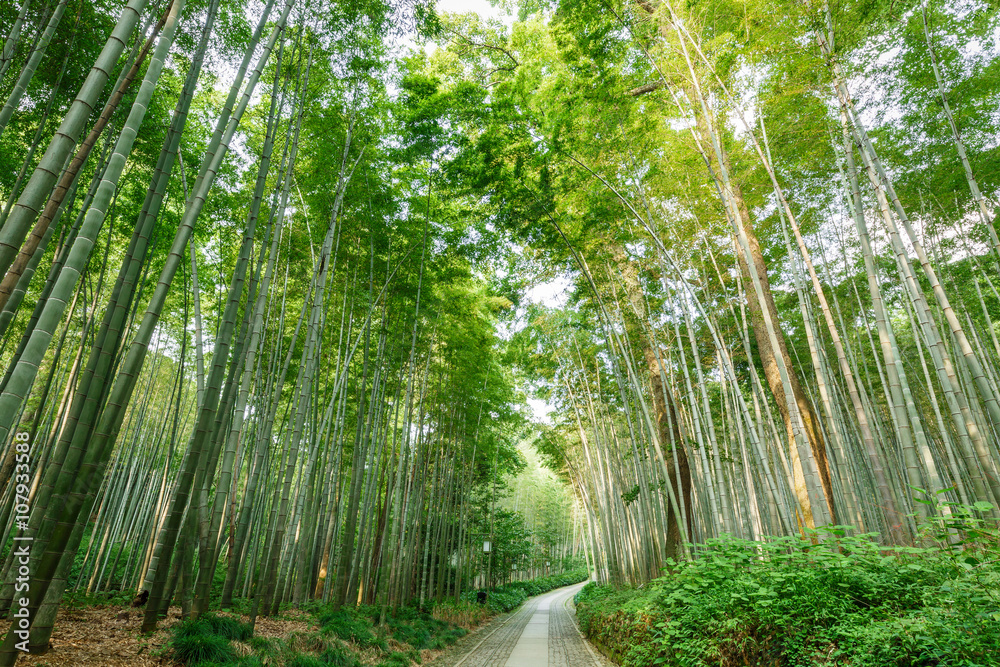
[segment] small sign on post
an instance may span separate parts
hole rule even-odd
[[[491,542],[487,540],[483,542],[483,552],[486,553],[490,553],[491,551]]]

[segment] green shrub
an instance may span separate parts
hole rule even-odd
[[[447,623],[451,626],[458,626],[462,628],[469,629],[476,627],[492,614],[488,608],[468,600],[453,601],[448,600],[434,605],[431,612],[434,617]]]
[[[103,591],[88,593],[82,590],[68,590],[65,594],[62,605],[68,609],[79,609],[87,607],[114,606],[125,606],[130,604],[134,598],[135,592],[129,590]]]
[[[228,616],[221,616],[209,613],[205,613],[198,619],[207,624],[213,633],[231,640],[244,641],[248,641],[252,636],[253,632],[251,626],[236,619]]]
[[[449,626],[442,630],[432,641],[431,645],[427,647],[437,649],[452,645],[467,634],[466,630],[460,627]],[[443,646],[436,642],[443,642]]]
[[[516,587],[512,588],[500,587],[488,592],[487,601],[487,606],[492,612],[497,613],[507,612],[513,610],[526,600],[528,596],[521,588]],[[473,593],[472,598],[474,599],[476,593]]]
[[[364,610],[346,607],[336,610],[332,610],[321,613],[318,617],[318,621],[323,630],[343,640],[352,642],[362,647],[376,646],[382,644],[372,630],[372,621],[364,615]]]
[[[236,654],[228,639],[214,634],[206,633],[186,633],[172,637],[169,645],[172,650],[174,659],[184,664],[201,665],[208,663],[223,665],[236,664]]]
[[[432,637],[432,631],[428,629],[424,623],[417,621],[406,623],[389,621],[390,631],[394,639],[402,643],[409,644],[419,649],[427,647]]]
[[[553,589],[581,582],[589,578],[589,572],[585,569],[579,569],[526,581],[516,581],[505,584],[488,591],[487,605],[492,612],[497,613],[508,612],[519,606],[527,598],[547,592]],[[479,591],[468,591],[462,595],[462,599],[469,602],[475,602]]]
[[[953,665],[967,667],[995,664],[1000,651],[1000,544],[995,530],[987,529],[979,519],[956,509],[950,524],[938,522],[939,533],[925,533],[925,545],[938,540],[936,546],[884,548],[873,534],[848,537],[842,528],[829,528],[808,539],[776,538],[764,543],[724,537],[696,547],[696,559],[672,565],[670,574],[638,590],[587,585],[577,596],[578,616],[583,632],[627,665],[768,665],[795,667],[819,664],[839,664],[860,667]],[[964,538],[958,550],[948,543],[956,534]]]
[[[386,667],[399,667],[421,662],[420,648],[442,648],[454,642],[467,631],[413,607],[399,608],[386,617],[385,627],[374,627],[380,615],[380,607],[368,605],[332,610],[320,611],[318,618],[320,629],[307,632],[294,632],[284,638],[268,639],[252,636],[249,626],[231,617],[209,614],[183,621],[172,628],[172,637],[168,645],[175,660],[191,667],[223,667],[230,664],[245,667],[263,667],[267,665],[283,665],[287,667],[364,667],[353,649],[376,647]],[[408,647],[406,651],[390,652],[385,642],[387,634]],[[237,658],[233,641],[246,642],[252,654],[248,656]]]
[[[379,663],[378,667],[410,667],[411,663],[411,659],[407,654],[400,652],[392,652],[386,659]]]
[[[343,646],[331,646],[324,651],[320,656],[321,664],[325,667],[362,667],[362,664],[353,653]]]
[[[395,614],[387,617],[386,624],[392,637],[399,642],[408,644],[416,649],[431,648],[442,648],[453,643],[466,634],[465,630],[444,621],[435,618],[430,614],[418,610],[412,607],[406,607],[396,610]]]
[[[176,625],[171,629],[172,637],[167,644],[177,661],[197,667],[210,667],[210,665],[225,665],[237,663],[235,651],[231,644],[231,640],[250,641],[254,647],[254,640],[250,626],[230,617],[206,613],[195,619],[187,619]],[[252,665],[246,659],[242,659],[239,664]]]
[[[277,640],[256,636],[254,636],[249,638],[248,642],[252,650],[256,653],[273,654],[278,650],[278,646],[276,646]]]

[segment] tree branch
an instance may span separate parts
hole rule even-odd
[[[663,87],[664,83],[661,81],[657,81],[648,83],[628,91],[625,94],[631,97],[637,97],[657,90]]]

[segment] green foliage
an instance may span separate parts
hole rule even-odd
[[[253,636],[248,640],[248,644],[255,653],[262,654],[271,654],[276,653],[279,649],[277,640],[258,636]]]
[[[326,667],[361,667],[361,663],[353,653],[348,649],[342,646],[331,646],[320,654],[320,663]]]
[[[519,512],[513,511],[500,507],[494,507],[489,488],[485,488],[483,493],[477,501],[477,510],[474,516],[473,531],[480,534],[492,536],[492,548],[490,554],[483,554],[478,567],[480,573],[492,572],[493,578],[492,583],[496,583],[500,574],[509,572],[513,564],[523,562],[532,552],[532,533],[527,526],[524,516]]]
[[[489,592],[487,600],[487,606],[493,613],[500,613],[510,611],[516,608],[527,599],[527,595],[522,588],[510,587],[505,585],[497,588]],[[468,593],[463,596],[467,599],[474,597],[474,593],[470,594]]]
[[[331,635],[363,649],[374,647],[380,652],[386,655],[384,665],[409,665],[411,660],[420,663],[420,650],[425,648],[440,649],[452,644],[466,634],[466,630],[450,622],[436,618],[431,614],[413,607],[402,607],[391,612],[386,616],[384,626],[377,626],[381,613],[381,608],[373,605],[364,605],[356,607],[343,607],[339,610],[321,609],[315,614],[322,633],[327,636]],[[354,667],[356,659],[347,647],[338,644],[329,647],[319,655],[326,665],[337,667]],[[405,652],[390,652],[386,641],[388,637],[403,645],[411,647]]]
[[[221,616],[213,614],[203,614],[198,620],[207,625],[213,633],[231,640],[246,641],[250,639],[252,635],[252,629],[249,624],[241,622],[234,618],[227,616]]]
[[[113,590],[88,593],[84,590],[68,590],[64,596],[63,605],[70,609],[78,609],[86,607],[115,606],[124,606],[129,604],[134,597],[134,592]]]
[[[174,659],[185,664],[203,666],[207,664],[248,664],[244,661],[238,659],[231,641],[251,642],[251,647],[257,646],[265,651],[269,648],[266,641],[253,638],[251,626],[232,617],[206,613],[195,619],[186,619],[172,628],[172,635],[167,647],[172,651]]]
[[[387,658],[387,659],[379,663],[378,667],[409,667],[411,663],[411,658],[407,653],[397,652],[392,652]]]
[[[184,664],[193,665],[199,665],[208,662],[216,664],[236,664],[236,654],[229,640],[221,636],[202,632],[180,633],[175,633],[170,643],[174,659]]]
[[[320,629],[305,633],[295,633],[287,638],[269,639],[252,636],[248,625],[230,617],[206,614],[195,620],[186,620],[174,626],[168,648],[177,662],[194,667],[208,667],[216,665],[239,665],[243,667],[278,664],[287,667],[363,667],[358,653],[373,649],[384,665],[395,667],[421,662],[420,650],[425,648],[440,649],[455,643],[467,630],[412,607],[401,608],[388,615],[382,628],[375,625],[380,613],[380,607],[367,605],[358,607],[346,607],[339,610],[321,609],[316,615]],[[233,641],[244,642],[251,655],[239,657]],[[391,652],[386,641],[390,635],[404,650]]]
[[[101,576],[99,589],[106,589],[102,592],[108,595],[105,604],[127,604],[135,594],[135,590],[120,590],[127,575],[126,566],[132,554],[132,545],[114,544],[109,547],[106,561],[108,565],[106,570]],[[69,578],[69,587],[75,587],[81,575],[89,577],[83,570],[83,565],[88,549],[82,547],[75,555]],[[78,598],[81,604],[85,606],[101,604],[101,591],[88,595],[80,591],[74,591],[73,595],[85,597]],[[88,547],[92,537],[89,530],[84,533],[84,540]],[[84,583],[90,581],[85,577]]]
[[[513,588],[521,588],[529,597],[543,593],[553,589],[578,583],[589,578],[589,572],[585,569],[579,569],[571,571],[547,576],[526,581],[517,581],[509,583],[506,587]]]
[[[950,516],[927,525],[925,547],[882,547],[874,534],[850,537],[837,527],[817,532],[808,539],[789,537],[756,542],[726,537],[708,541],[694,560],[673,565],[671,573],[643,588],[618,590],[589,584],[577,597],[580,624],[586,634],[628,665],[732,665],[759,664],[801,666],[817,664],[884,665],[988,665],[1000,651],[1000,542],[995,524],[981,518],[981,508],[953,508]]]
[[[490,610],[484,606],[466,599],[458,601],[446,600],[434,605],[432,612],[434,617],[447,623],[451,626],[456,626],[464,630],[477,627],[484,621],[491,616]]]
[[[173,631],[175,637],[183,637],[199,635],[214,635],[222,637],[227,640],[247,641],[252,637],[252,631],[249,625],[231,617],[207,613],[195,619],[188,619],[177,625]]]
[[[322,630],[343,640],[352,642],[362,647],[376,646],[384,644],[383,640],[377,637],[373,631],[373,625],[371,619],[365,614],[361,608],[343,607],[336,610],[331,610],[320,613],[317,618]]]
[[[543,593],[553,589],[585,581],[589,576],[589,572],[585,568],[525,581],[514,581],[488,591],[487,606],[495,613],[501,613],[513,610],[529,597]],[[464,601],[475,601],[478,591],[468,591],[462,595]]]
[[[452,644],[466,634],[465,630],[411,607],[406,607],[397,610],[395,614],[386,619],[386,624],[393,639],[401,643],[409,644],[416,650],[427,648],[440,649]]]
[[[321,608],[316,614],[319,628],[306,633],[294,633],[288,637],[271,639],[252,636],[249,625],[227,616],[205,614],[197,619],[185,620],[173,627],[167,647],[172,658],[179,663],[196,667],[211,667],[217,665],[237,665],[244,667],[279,665],[286,667],[363,667],[359,654],[371,655],[370,651],[386,665],[396,667],[421,662],[420,649],[441,649],[453,644],[467,633],[465,629],[412,607],[400,608],[389,614],[381,627],[375,625],[381,612],[379,607],[366,605],[358,607],[345,607],[335,611]],[[393,651],[388,648],[386,637],[393,637],[401,651]],[[233,642],[243,642],[244,651],[237,651]],[[251,654],[240,656],[248,647]]]

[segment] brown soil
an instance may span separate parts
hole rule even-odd
[[[163,620],[155,633],[145,636],[139,633],[143,611],[117,606],[59,610],[48,652],[42,655],[22,655],[17,662],[18,667],[158,667],[176,664],[163,654],[168,635],[167,630],[180,620],[180,607],[171,607],[167,620]],[[295,631],[305,632],[309,627],[308,615],[289,612],[281,618],[257,618],[255,634],[264,637],[285,636]]]
[[[17,661],[17,667],[171,667],[178,664],[165,655],[165,645],[169,637],[169,629],[180,621],[180,607],[171,607],[168,618],[160,622],[158,631],[145,636],[140,633],[143,611],[119,606],[104,606],[79,609],[61,609],[58,613],[48,652],[41,655],[22,654]],[[257,618],[254,635],[269,638],[296,636],[293,640],[304,653],[314,649],[306,635],[311,626],[309,614],[290,609],[279,618]],[[376,649],[359,649],[355,648],[361,661],[364,665],[375,665],[385,657]],[[428,664],[445,651],[425,649],[421,651],[422,664]],[[474,632],[482,626],[484,618],[466,619],[462,625]],[[407,651],[410,647],[390,639],[388,643],[390,651]],[[235,642],[238,650],[249,652],[249,647]],[[238,617],[245,621],[247,617]]]

